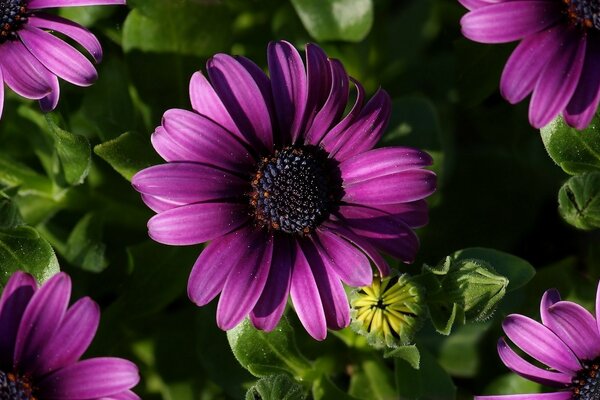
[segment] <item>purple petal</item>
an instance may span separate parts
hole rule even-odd
[[[142,193],[141,196],[142,201],[146,204],[149,208],[158,213],[164,211],[184,205],[186,203],[179,202],[175,202],[171,200],[160,197],[148,195]]]
[[[208,118],[188,111],[177,109],[171,109],[164,113],[162,124],[164,128],[157,128],[152,137],[153,146],[166,161],[188,161],[204,163],[229,170],[235,172],[248,173],[248,168],[254,164],[254,159],[244,144],[231,133]]]
[[[519,347],[525,352],[534,358],[554,369],[567,374],[573,375],[582,368],[577,358],[562,340],[548,328],[541,324],[527,317],[516,314],[507,316],[503,323],[503,328],[508,337]]]
[[[90,86],[97,78],[97,73],[92,63],[74,48],[62,40],[43,30],[27,25],[25,25],[23,29],[19,31],[19,35],[23,43],[36,58],[50,71],[65,80],[79,86]]]
[[[598,332],[596,320],[590,313],[581,306],[572,302],[560,301],[548,308],[546,326],[552,330],[575,354],[579,359],[586,360],[592,360],[600,355],[600,335]]]
[[[72,364],[79,360],[91,343],[94,337],[99,324],[100,316],[100,310],[98,305],[94,301],[86,297],[79,300],[68,309],[60,326],[42,350],[36,363],[36,367],[33,373],[37,376],[44,375],[55,370]]]
[[[0,298],[0,368],[4,366],[8,367],[12,367],[13,361],[13,357],[18,329],[23,315],[29,303],[37,288],[36,282],[32,276],[23,272],[17,271],[12,275],[4,289]]]
[[[555,289],[548,289],[543,295],[540,304],[540,310],[541,320],[544,325],[548,326],[548,319],[549,317],[548,312],[548,308],[561,300],[560,293]]]
[[[338,236],[330,232],[324,230],[318,232],[315,241],[318,250],[327,266],[333,270],[344,282],[351,286],[361,287],[370,285],[372,282],[373,274],[370,262],[364,254],[354,246]]]
[[[14,92],[26,98],[33,99],[40,99],[46,96],[52,91],[52,87],[49,82],[52,75],[20,42],[16,42],[8,41],[0,46],[0,66],[3,71],[3,80]],[[10,60],[19,60],[18,64]]]
[[[466,14],[461,20],[462,32],[464,36],[474,41],[485,43],[503,43],[518,40],[541,31],[557,22],[562,16],[560,4],[543,0],[515,0],[478,8]]]
[[[188,245],[202,243],[234,231],[248,220],[247,205],[219,202],[221,203],[202,203],[187,205],[165,211],[154,216],[148,222],[149,235],[154,240],[160,243],[174,245]]]
[[[337,148],[339,143],[343,143],[347,139],[346,134],[346,129],[358,119],[363,109],[364,102],[366,97],[364,89],[360,83],[350,78],[357,91],[355,102],[353,107],[347,115],[326,134],[321,143],[322,147],[328,150]],[[319,143],[310,143],[316,145]]]
[[[199,306],[206,305],[216,297],[222,290],[225,284],[227,277],[242,257],[247,248],[250,230],[246,228],[235,231],[224,236],[211,241],[202,252],[193,267],[188,282],[187,291],[189,299]]]
[[[572,377],[571,375],[558,372],[549,371],[535,366],[527,362],[513,351],[502,337],[498,342],[498,353],[504,364],[514,372],[527,379],[544,385],[559,387],[563,387],[571,383]]]
[[[284,41],[271,42],[268,47],[268,64],[272,85],[271,84],[275,110],[279,124],[279,128],[282,136],[289,139],[283,143],[295,143],[299,136],[303,125],[307,96],[307,80],[304,65],[301,57],[297,50],[288,42]]]
[[[373,148],[381,137],[389,121],[391,113],[391,100],[388,94],[384,90],[380,89],[366,105],[360,114],[344,132],[340,133],[341,139],[336,143],[335,147],[330,149],[326,148],[330,153],[330,156],[341,162],[353,156],[364,152]]]
[[[138,172],[132,179],[132,185],[138,192],[171,200],[175,202],[190,203],[218,200],[222,200],[242,195],[249,190],[248,183],[244,180],[227,172],[209,166],[193,163],[174,162],[150,167]]]
[[[431,156],[421,150],[405,147],[386,147],[372,150],[356,155],[342,162],[339,166],[344,185],[348,185],[378,177],[413,169],[429,166],[433,163]]]
[[[490,1],[486,0],[458,0],[464,7],[470,10],[476,9],[490,5]]]
[[[424,199],[436,191],[436,176],[434,172],[427,170],[417,169],[413,169],[358,182],[347,186],[344,184],[344,195],[343,200],[350,203],[372,205],[401,203]]]
[[[251,74],[233,57],[223,54],[217,54],[207,62],[207,71],[213,86],[216,92],[246,140],[258,149],[271,150],[273,146],[273,137],[270,114],[266,101]]]
[[[366,239],[379,249],[406,263],[412,263],[414,260],[419,247],[419,239],[409,226],[400,220],[395,219],[388,214],[371,208],[351,206],[341,206],[339,212],[343,217],[344,222],[356,234]]]
[[[370,244],[368,240],[356,234],[350,229],[346,227],[340,222],[325,222],[319,232],[324,232],[328,229],[345,239],[351,242],[370,258],[377,268],[382,277],[390,274],[390,268],[388,264],[378,251]]]
[[[0,63],[0,119],[2,116],[4,104],[4,75],[2,70],[2,66]]]
[[[388,214],[391,218],[400,220],[412,228],[416,228],[424,226],[428,223],[429,219],[427,202],[424,200],[418,200],[413,202],[401,203],[394,204],[378,205],[365,208],[370,208],[378,210]]]
[[[503,97],[513,104],[520,102],[532,92],[538,80],[543,69],[561,49],[558,43],[564,35],[564,31],[561,26],[554,27],[526,38],[518,45],[509,58],[505,66],[501,77],[500,86],[500,90]]]
[[[14,365],[25,370],[34,369],[41,353],[62,322],[71,295],[71,282],[69,276],[63,273],[59,273],[48,280],[32,297],[21,319],[15,343],[14,359]]]
[[[316,282],[307,259],[298,243],[295,243],[295,252],[296,255],[293,269],[290,293],[293,304],[297,314],[302,324],[310,335],[317,340],[324,340],[327,334],[327,324],[322,302]]]
[[[328,98],[331,86],[330,65],[326,54],[320,47],[309,42],[306,46],[306,62],[307,84],[306,117],[306,131],[308,132],[318,111],[322,108]],[[307,137],[305,134],[305,142],[308,143]]]
[[[567,30],[564,36],[563,42],[559,44],[560,50],[553,59],[542,71],[532,95],[529,111],[529,121],[536,128],[540,128],[546,125],[565,109],[577,87],[583,66],[586,46],[586,36]]]
[[[224,330],[231,329],[240,323],[250,312],[255,306],[265,286],[270,271],[273,252],[273,237],[262,232],[251,232],[246,245],[246,250],[228,276],[219,300],[217,310],[217,325]]]
[[[290,288],[292,268],[294,258],[293,249],[291,245],[290,240],[287,236],[275,236],[275,240],[272,263],[268,278],[260,298],[256,304],[250,315],[253,325],[259,329],[266,331],[272,331],[277,325],[285,309]]]
[[[46,96],[39,100],[40,109],[44,112],[51,112],[57,107],[60,95],[60,89],[59,82],[57,76],[53,74],[48,71],[48,82],[51,88],[51,92]]]
[[[328,60],[327,65],[330,71],[331,77],[330,79],[332,83],[328,98],[322,108],[318,112],[313,121],[305,137],[305,143],[310,144],[318,144],[330,129],[341,117],[345,109],[348,100],[349,92],[349,80],[343,65],[338,60]]]
[[[189,93],[193,109],[198,113],[210,119],[243,140],[243,135],[242,135],[220,99],[208,80],[200,71],[194,73],[190,81]]]
[[[596,294],[595,311],[596,319],[598,327],[598,331],[600,332],[600,280],[599,282]]]
[[[562,392],[546,393],[526,394],[487,396],[475,396],[474,400],[572,400],[572,391],[560,391]]]
[[[114,394],[107,398],[105,399],[107,400],[141,400],[139,399],[141,398],[131,391],[128,390],[117,394]],[[102,400],[106,400],[104,399],[102,399]]]
[[[29,0],[28,5],[28,9],[38,9],[60,7],[90,6],[99,5],[125,5],[127,0]]]
[[[348,326],[350,319],[350,310],[348,300],[342,284],[335,271],[329,270],[313,242],[305,241],[302,244],[302,249],[309,263],[316,283],[318,288],[323,307],[328,328],[338,330]]]
[[[82,26],[74,22],[55,15],[43,13],[37,13],[31,16],[30,15],[28,24],[40,28],[61,33],[69,37],[74,40],[87,50],[97,63],[101,62],[102,58],[102,50],[101,45],[97,38],[88,30]]]
[[[570,125],[578,129],[584,129],[589,125],[597,110],[600,102],[600,74],[597,72],[600,71],[600,45],[594,40],[588,40],[584,65],[577,88],[564,112],[565,121]]]
[[[88,359],[66,367],[52,373],[38,383],[43,400],[62,400],[95,399],[115,395],[133,387],[139,382],[138,368],[131,362],[123,359],[106,357]]]

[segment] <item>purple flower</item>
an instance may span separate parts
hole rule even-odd
[[[138,369],[134,364],[124,359],[103,357],[79,360],[92,341],[99,323],[100,312],[97,304],[86,296],[68,307],[71,291],[71,279],[64,273],[57,274],[39,288],[31,275],[17,271],[9,280],[0,298],[0,399],[31,400],[79,400],[83,399],[122,400],[134,400],[140,398],[129,390],[139,382]]]
[[[600,17],[600,2],[596,0],[458,0],[470,11],[461,20],[463,34],[469,39],[484,43],[501,43],[521,40],[505,66],[500,83],[501,94],[514,105],[532,94],[529,112],[530,123],[537,128],[543,127],[561,113],[568,124],[578,129],[583,129],[589,125],[598,107],[600,100]]]
[[[391,108],[389,96],[381,89],[365,105],[365,93],[360,84],[350,79],[339,61],[328,58],[318,46],[310,44],[306,47],[306,68],[297,50],[288,42],[273,42],[268,47],[269,77],[247,58],[218,54],[207,62],[208,79],[198,71],[192,76],[190,94],[194,112],[177,109],[168,110],[152,137],[153,146],[168,163],[144,169],[133,178],[133,184],[149,207],[158,213],[148,223],[150,237],[159,242],[174,245],[188,245],[210,241],[193,267],[188,286],[188,296],[199,306],[205,305],[221,293],[217,311],[217,323],[224,330],[232,329],[248,315],[256,328],[268,331],[273,329],[281,318],[289,293],[301,323],[315,339],[325,339],[328,328],[339,329],[348,325],[350,318],[348,301],[341,281],[353,286],[367,286],[372,280],[371,260],[384,276],[390,268],[378,249],[407,262],[413,261],[419,242],[412,228],[426,224],[428,216],[424,199],[435,190],[435,174],[424,168],[432,163],[430,156],[419,150],[403,147],[374,148],[388,123]],[[351,80],[358,91],[352,110],[345,115]]]
[[[500,357],[506,366],[518,374],[532,381],[556,388],[556,392],[548,393],[499,396],[477,396],[475,400],[499,400],[503,399],[520,400],[538,399],[542,400],[597,400],[600,392],[600,286],[599,284],[596,300],[596,318],[588,311],[576,303],[561,300],[559,293],[553,289],[549,290],[543,295],[540,308],[542,324],[525,316],[516,314],[510,315],[504,321],[503,328],[508,338],[524,352],[539,362],[548,366],[548,368],[541,368],[530,363],[517,354],[507,343],[503,337],[498,343],[498,350]]]
[[[79,86],[89,86],[97,79],[97,73],[91,62],[76,49],[61,39],[52,35],[49,31],[57,32],[75,41],[90,53],[95,62],[100,62],[102,57],[101,45],[95,36],[85,28],[71,21],[52,14],[42,12],[38,10],[56,7],[67,7],[97,5],[125,4],[125,0],[0,0],[0,118],[2,114],[4,99],[4,82],[15,92],[25,98],[38,100],[42,110],[46,112],[53,110],[57,105],[59,98],[59,88],[58,77]]]

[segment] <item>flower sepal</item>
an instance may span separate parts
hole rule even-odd
[[[558,198],[559,202],[559,211],[562,217],[570,224],[580,229],[587,230],[592,230],[600,228],[600,172],[590,172],[570,178],[562,187],[559,192]]]

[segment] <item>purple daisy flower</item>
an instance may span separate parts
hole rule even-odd
[[[328,328],[339,329],[348,325],[350,318],[348,301],[341,281],[353,286],[368,286],[372,280],[371,260],[384,276],[390,268],[378,249],[407,262],[413,261],[419,242],[412,228],[426,224],[428,217],[425,198],[435,191],[435,174],[424,168],[432,163],[430,156],[419,150],[403,147],[374,148],[389,121],[391,105],[387,94],[381,89],[365,104],[365,92],[359,83],[349,78],[340,62],[329,58],[317,45],[306,46],[306,68],[299,53],[291,44],[283,41],[271,43],[268,48],[269,78],[257,65],[245,58],[218,54],[207,62],[208,79],[199,71],[191,78],[190,91],[193,112],[177,109],[168,110],[151,138],[154,148],[168,163],[144,169],[133,178],[133,184],[149,207],[158,213],[148,223],[150,237],[159,242],[172,245],[188,245],[210,241],[194,265],[188,284],[188,296],[199,306],[205,305],[220,293],[216,321],[224,331],[233,328],[248,315],[255,327],[268,331],[273,329],[281,318],[289,294],[301,322],[314,339],[324,340]],[[348,101],[350,81],[357,88],[357,97],[351,110],[344,116]]]
[[[95,62],[100,62],[102,57],[101,45],[95,36],[85,28],[71,21],[52,14],[42,12],[38,10],[56,7],[68,7],[98,5],[124,5],[126,0],[0,0],[0,118],[2,114],[4,99],[4,83],[20,96],[30,99],[38,100],[42,110],[47,112],[56,108],[59,98],[59,88],[58,77],[78,86],[90,86],[97,78],[97,73],[92,63],[76,49],[61,39],[53,35],[49,31],[57,32],[75,41],[90,53]]]
[[[92,341],[99,323],[100,311],[98,305],[86,296],[68,307],[71,291],[71,279],[64,273],[57,274],[39,288],[31,275],[17,271],[9,280],[0,298],[0,399],[7,400],[134,400],[140,398],[129,390],[139,382],[138,369],[134,364],[124,359],[103,357],[79,360]]]
[[[500,357],[506,366],[523,377],[541,384],[557,388],[556,392],[549,393],[495,396],[477,396],[475,400],[500,400],[504,399],[521,400],[537,399],[542,400],[595,400],[600,398],[600,286],[599,284],[596,299],[596,317],[578,304],[567,301],[561,301],[560,294],[554,289],[548,290],[542,297],[540,308],[542,324],[525,316],[516,314],[509,315],[502,324],[507,337],[524,352],[539,362],[548,366],[548,368],[541,368],[532,364],[521,357],[509,346],[503,337],[498,341],[498,350]]]
[[[600,25],[600,0],[458,0],[470,11],[461,19],[462,31],[467,38],[481,43],[501,43],[521,40],[505,66],[500,83],[501,94],[514,105],[532,94],[529,110],[529,122],[536,128],[542,128],[561,113],[568,124],[578,129],[583,129],[589,125],[598,107],[600,100]]]

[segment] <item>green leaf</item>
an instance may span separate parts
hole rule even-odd
[[[561,188],[559,192],[559,211],[562,217],[570,224],[580,229],[591,230],[600,228],[600,172],[592,172],[570,178]]]
[[[509,280],[507,288],[507,292],[513,291],[522,287],[533,278],[536,272],[535,268],[528,262],[516,256],[497,250],[486,248],[474,247],[460,250],[451,255],[453,261],[458,261],[468,259],[476,259],[485,261],[493,267],[495,271]]]
[[[71,186],[81,184],[88,175],[91,164],[91,148],[88,140],[84,136],[72,133],[62,129],[58,126],[57,117],[52,114],[45,114],[49,132],[53,136],[58,162],[57,168],[59,177],[65,182],[59,182],[60,184],[65,183]]]
[[[288,374],[280,374],[278,375],[271,375],[260,379],[255,385],[250,388],[246,394],[246,400],[304,400],[307,396],[307,392],[305,388],[297,383]]]
[[[346,393],[340,389],[335,385],[325,376],[321,376],[313,382],[312,393],[315,400],[357,400],[357,398],[350,395]]]
[[[438,360],[441,366],[452,375],[467,378],[474,377],[478,370],[481,362],[480,358],[479,345],[485,334],[492,325],[491,321],[483,323],[474,323],[459,327],[456,331],[442,342],[439,351]]]
[[[33,275],[39,283],[43,282],[55,274],[59,272],[59,265],[52,247],[38,233],[34,228],[27,226],[20,226],[13,228],[6,229],[4,228],[0,229],[0,288],[5,286],[11,274],[18,270],[24,271]]]
[[[590,124],[585,130],[579,131],[567,125],[561,116],[558,117],[545,127],[541,129],[541,135],[545,146],[551,158],[567,173],[573,175],[588,172],[600,170],[600,115],[597,114]]]
[[[401,346],[397,348],[393,349],[389,349],[384,352],[384,357],[388,358],[392,357],[404,360],[414,369],[420,369],[420,353],[416,345],[409,345],[407,346]]]
[[[518,375],[513,373],[507,374],[499,377],[486,387],[482,395],[505,395],[529,393],[540,393],[542,388],[541,384],[523,378]]]
[[[52,194],[54,190],[54,185],[50,179],[38,173],[26,165],[19,162],[5,155],[0,155],[0,182],[8,186],[19,186],[23,193],[30,194],[38,194],[48,196]]]
[[[103,220],[100,215],[92,213],[88,213],[78,222],[69,236],[66,246],[65,257],[71,263],[85,270],[96,272],[100,272],[108,266],[108,260],[106,257],[106,245],[102,242]]]
[[[373,24],[373,0],[291,0],[294,7],[306,29],[313,38],[318,41],[334,41],[339,40],[343,41],[356,42],[362,41],[370,31]]]
[[[396,359],[395,368],[396,383],[399,397],[404,400],[420,400],[425,399],[448,400],[456,399],[456,388],[452,380],[448,374],[438,363],[431,353],[421,350],[421,367],[418,371],[413,368],[406,362],[400,359]]]
[[[300,353],[296,346],[294,332],[287,319],[283,317],[277,327],[270,333],[258,330],[246,319],[236,327],[227,332],[229,343],[234,354],[242,366],[255,376],[261,377],[273,374],[289,373],[298,378],[302,379],[311,372],[312,366]]]
[[[210,56],[229,47],[231,40],[231,28],[232,18],[227,8],[218,4],[204,4],[196,0],[172,0],[170,1],[151,1],[145,2],[130,12],[124,24],[122,45],[126,52],[136,49],[146,52],[168,52],[182,55],[203,56]]]
[[[98,145],[94,147],[94,152],[108,163],[119,173],[126,179],[130,181],[133,175],[142,169],[160,163],[161,159],[152,148],[149,141],[137,133],[127,132],[117,138]]]
[[[365,375],[369,394],[368,398],[374,400],[385,400],[395,398],[396,394],[394,376],[392,372],[383,360],[378,357],[371,357],[370,359],[366,359],[361,362],[360,366]]]
[[[0,228],[13,228],[18,226],[24,224],[24,222],[17,206],[11,198],[11,195],[17,194],[10,192],[15,192],[19,189],[15,188],[11,188],[7,190],[0,190]]]
[[[108,17],[117,11],[118,7],[107,7],[102,5],[100,6],[72,7],[64,7],[59,9],[59,14],[63,17],[87,27],[94,25],[97,21]]]

